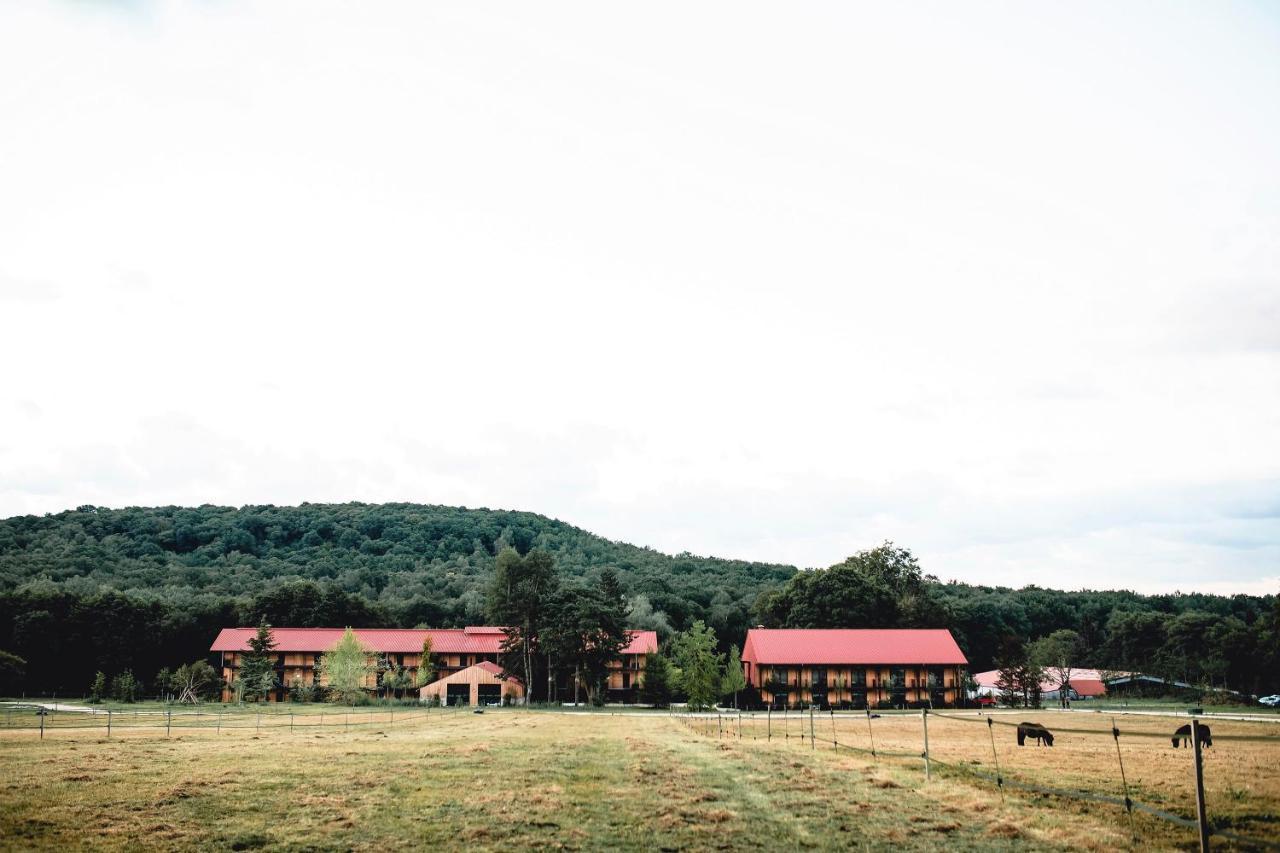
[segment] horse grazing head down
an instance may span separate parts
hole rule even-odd
[[[1191,724],[1184,724],[1176,729],[1172,739],[1172,745],[1176,748],[1185,745],[1190,745],[1193,737]],[[1199,726],[1201,737],[1201,742],[1204,747],[1212,747],[1212,739],[1210,727],[1202,724]]]
[[[1019,746],[1023,746],[1027,738],[1035,739],[1038,743],[1052,747],[1054,740],[1052,733],[1042,725],[1034,722],[1023,722],[1017,726],[1017,742]]]

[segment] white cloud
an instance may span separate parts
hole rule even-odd
[[[941,576],[1017,584],[1251,589],[1275,575],[1280,536],[1276,515],[1222,522],[1218,507],[1280,483],[1280,352],[1275,334],[1280,253],[1277,17],[1257,7],[904,10],[842,4],[801,10],[652,6],[639,15],[592,6],[475,8],[145,3],[111,9],[46,6],[0,8],[0,75],[21,82],[0,94],[10,133],[0,135],[0,293],[7,392],[0,401],[0,513],[45,512],[85,503],[407,500],[527,508],[653,546],[822,566],[888,536],[918,550]]]

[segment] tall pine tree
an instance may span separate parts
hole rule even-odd
[[[255,636],[249,639],[250,651],[242,654],[239,675],[243,694],[265,701],[276,684],[275,666],[276,660],[274,652],[276,644],[272,635],[270,626],[264,618],[260,623]]]
[[[552,557],[546,552],[535,550],[522,557],[515,549],[507,547],[500,552],[496,560],[494,578],[490,586],[487,605],[490,617],[494,622],[507,628],[507,636],[502,645],[503,668],[509,674],[515,674],[524,683],[526,704],[533,698],[534,682],[534,656],[538,650],[538,638],[547,621],[559,582]]]

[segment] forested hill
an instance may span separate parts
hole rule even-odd
[[[1250,690],[1280,687],[1280,604],[1275,596],[1142,596],[1126,592],[1062,592],[1031,587],[1018,590],[938,583],[923,573],[908,552],[885,545],[824,572],[799,572],[793,567],[660,552],[610,541],[565,523],[531,513],[408,504],[352,504],[331,505],[107,509],[87,507],[57,514],[0,519],[0,649],[26,659],[24,690],[82,692],[98,669],[111,674],[130,669],[141,678],[202,656],[220,627],[266,619],[274,625],[446,627],[485,623],[485,593],[497,553],[505,546],[549,551],[563,576],[588,578],[606,565],[616,568],[632,602],[632,627],[652,628],[666,636],[701,619],[714,629],[723,646],[741,642],[749,624],[803,627],[950,627],[976,670],[987,669],[1010,638],[1026,641],[1066,628],[1081,634],[1084,664],[1158,672]]]
[[[53,515],[16,517],[0,521],[0,590],[46,581],[82,596],[109,589],[178,604],[204,605],[231,600],[255,614],[264,607],[277,624],[310,622],[309,613],[288,613],[286,600],[302,581],[313,581],[325,594],[342,593],[359,598],[367,609],[354,614],[368,624],[458,626],[484,622],[484,588],[498,551],[508,544],[523,554],[534,547],[551,552],[564,575],[583,576],[608,565],[617,569],[632,595],[644,595],[679,627],[699,618],[726,628],[745,626],[746,614],[759,592],[792,576],[794,567],[659,552],[609,540],[535,513],[425,505],[352,503],[329,505],[108,509],[85,507]],[[343,613],[324,614],[341,623]]]

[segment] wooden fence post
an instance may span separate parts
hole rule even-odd
[[[923,755],[925,775],[926,781],[930,781],[931,775],[929,753],[928,726],[927,722],[928,714],[928,708],[922,708],[922,720],[923,730],[924,750]]]
[[[44,731],[45,725],[45,712],[42,706],[40,714],[40,739],[43,740]]]
[[[809,707],[810,737],[811,745],[811,749],[816,749],[816,741],[814,723],[814,706],[811,700]]]
[[[112,729],[112,713],[110,709],[108,709],[107,714],[107,737],[110,738]]]
[[[872,717],[869,706],[866,710],[867,721],[868,725],[868,732],[872,756],[875,758],[876,754],[874,743],[874,736],[871,723]]]
[[[166,738],[170,735],[172,713],[171,709],[166,711]]]
[[[767,740],[771,742],[771,711],[772,707],[771,703],[767,710]]]
[[[1205,798],[1203,781],[1202,736],[1201,725],[1198,719],[1192,719],[1192,727],[1196,792],[1196,802],[1200,847],[1201,853],[1209,853],[1209,831],[1206,813]]]

